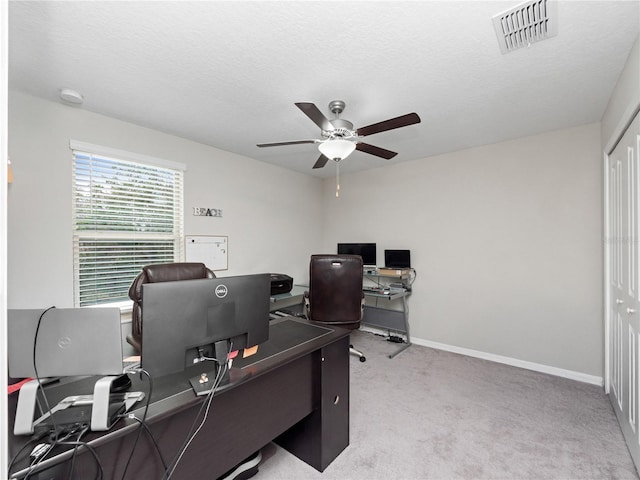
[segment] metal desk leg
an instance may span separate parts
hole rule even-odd
[[[401,346],[398,350],[388,356],[391,359],[411,346],[408,317],[409,313],[408,308],[407,295],[402,298],[403,302],[403,312],[405,328],[406,340],[406,344]]]

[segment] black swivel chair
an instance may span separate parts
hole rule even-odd
[[[310,262],[310,281],[309,290],[305,295],[305,305],[308,318],[312,321],[329,325],[333,325],[349,329],[355,329],[359,328],[363,313],[364,301],[364,295],[362,290],[363,276],[363,268],[362,257],[355,255],[312,255]],[[364,354],[350,345],[350,352],[358,356],[361,362],[367,361]]]
[[[142,336],[142,285],[146,283],[151,283],[194,279],[215,278],[215,274],[202,263],[168,263],[166,264],[154,264],[143,267],[142,271],[134,280],[129,290],[129,298],[133,300],[132,321],[132,333],[126,337],[127,342],[135,348],[138,354],[141,354]]]

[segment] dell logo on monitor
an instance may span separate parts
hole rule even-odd
[[[227,295],[228,291],[227,287],[225,285],[221,284],[221,285],[216,286],[215,291],[215,295],[219,298],[223,298]]]

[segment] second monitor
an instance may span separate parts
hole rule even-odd
[[[337,254],[348,254],[361,256],[365,267],[370,266],[376,266],[377,258],[376,243],[337,243]]]

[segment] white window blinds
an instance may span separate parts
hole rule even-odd
[[[183,170],[126,160],[93,152],[73,149],[73,229],[75,306],[85,306],[128,301],[128,289],[135,277],[145,265],[183,260]]]

